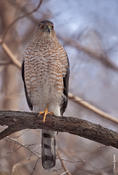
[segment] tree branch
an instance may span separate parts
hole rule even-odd
[[[40,0],[36,8],[35,8],[31,11],[29,12],[24,8],[23,12],[25,9],[27,11],[26,14],[23,15],[16,18],[7,28],[3,35],[1,43],[2,42],[3,43],[8,32],[15,23],[21,19],[22,19],[32,14],[37,11],[40,7],[43,1],[44,0]]]
[[[0,133],[0,139],[1,139],[17,131],[19,131],[25,129],[49,129],[61,132],[67,132],[71,134],[77,135],[97,142],[101,143],[108,146],[112,146],[116,148],[118,148],[118,133],[108,129],[96,124],[83,120],[72,117],[60,117],[49,115],[47,116],[46,121],[47,122],[43,123],[43,116],[38,116],[38,114],[36,113],[29,112],[9,111],[0,111],[0,125],[2,125],[2,126],[6,125],[9,127]]]
[[[96,53],[96,51],[92,50],[87,47],[83,46],[78,42],[75,40],[74,40],[71,38],[64,37],[58,34],[58,38],[63,41],[64,41],[64,44],[68,45],[77,49],[78,50],[79,50],[85,53],[91,57],[101,62],[103,65],[116,71],[118,71],[118,66],[112,63],[105,52],[101,54],[102,53],[98,54],[100,53]]]
[[[5,43],[2,43],[1,45],[6,54],[8,55],[11,60],[14,64],[16,66],[20,69],[21,69],[21,64],[17,58],[16,60],[16,57],[14,55]],[[1,42],[1,38],[0,40]]]
[[[75,96],[71,93],[68,94],[69,99],[70,99],[77,103],[81,105],[87,109],[88,109],[94,112],[102,117],[112,121],[113,122],[118,124],[118,118],[111,115],[105,112],[91,104],[81,98],[77,96]]]
[[[61,165],[65,172],[64,173],[68,175],[72,175],[66,167],[63,160],[62,159],[59,151],[57,151],[57,155],[60,161]],[[63,174],[63,173],[62,172],[62,174]]]

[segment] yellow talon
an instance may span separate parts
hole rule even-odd
[[[48,108],[46,107],[44,111],[39,112],[39,115],[44,114],[43,119],[43,123],[45,123],[47,114],[52,114],[53,116],[53,112],[48,112]]]
[[[43,121],[43,123],[45,123],[46,117],[48,113],[48,109],[46,108],[44,112]]]

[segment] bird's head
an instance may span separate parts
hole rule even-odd
[[[55,35],[54,26],[52,22],[47,20],[44,20],[40,22],[39,25],[39,29],[42,35],[45,36],[54,36]]]

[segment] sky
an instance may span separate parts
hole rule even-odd
[[[89,27],[92,28],[92,27],[96,29],[101,33],[103,33],[103,31],[105,31],[104,36],[109,35],[113,35],[118,34],[118,25],[117,21],[118,11],[118,4],[117,0],[75,0],[77,1],[69,0],[59,0],[61,1],[53,0],[49,0],[48,3],[52,12],[53,13],[55,17],[54,21],[57,23],[62,24],[67,28],[71,28],[72,31],[73,29],[73,33],[76,30],[81,30],[81,28]]]

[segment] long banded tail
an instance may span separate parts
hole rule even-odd
[[[56,160],[56,146],[55,133],[54,131],[46,130],[42,130],[42,164],[43,168],[48,169],[49,169],[55,166]]]

